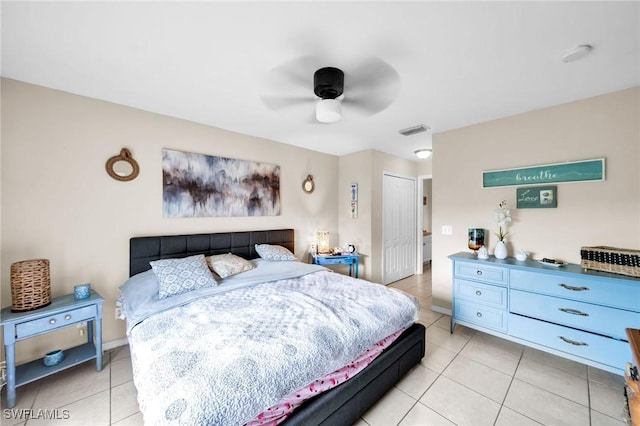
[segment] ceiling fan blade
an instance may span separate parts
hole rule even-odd
[[[318,58],[310,56],[302,56],[286,62],[277,66],[268,72],[263,82],[263,89],[261,97],[262,102],[270,109],[275,110],[281,110],[293,106],[298,106],[305,103],[312,105],[316,98],[313,92],[313,75],[320,62]]]
[[[265,106],[272,110],[276,111],[294,107],[313,105],[315,100],[313,96],[261,96],[261,100]]]
[[[345,77],[345,98],[344,102],[349,108],[353,109],[362,114],[372,115],[381,111],[389,107],[396,97],[399,87],[399,75],[395,69],[385,62],[377,58],[373,58],[368,60],[359,66],[352,72],[347,73]]]

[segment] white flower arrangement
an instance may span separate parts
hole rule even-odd
[[[494,218],[497,223],[499,227],[499,232],[494,234],[498,237],[499,241],[504,241],[504,238],[509,234],[506,230],[507,224],[512,221],[511,214],[510,210],[507,207],[507,203],[505,199],[499,204],[498,208],[494,209]]]

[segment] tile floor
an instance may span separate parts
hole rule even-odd
[[[410,277],[390,285],[415,295],[421,302],[420,320],[427,328],[427,352],[421,363],[414,368],[358,421],[356,426],[431,425],[493,425],[500,426],[533,425],[623,425],[622,377],[557,357],[457,325],[454,334],[449,334],[449,317],[431,311],[431,281],[428,269],[424,275]],[[95,372],[95,364],[87,363],[58,374],[18,388],[16,411],[3,410],[1,425],[30,425],[52,424],[75,425],[143,425],[137,402],[128,348],[124,346],[105,353],[105,366],[101,372]],[[25,421],[14,416],[23,408],[35,414],[42,409],[56,409],[57,420],[34,419]],[[3,409],[6,394],[2,389]]]

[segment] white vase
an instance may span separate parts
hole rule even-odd
[[[507,249],[506,244],[502,241],[498,241],[495,248],[494,253],[494,254],[497,259],[505,259],[507,256]]]

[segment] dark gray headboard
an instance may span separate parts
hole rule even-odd
[[[149,261],[165,258],[177,258],[200,254],[207,256],[217,254],[232,253],[247,259],[259,257],[255,251],[255,244],[277,244],[285,247],[293,253],[295,249],[295,238],[293,229],[280,229],[276,230],[236,232],[202,234],[162,236],[136,237],[130,239],[130,276],[150,269]]]

